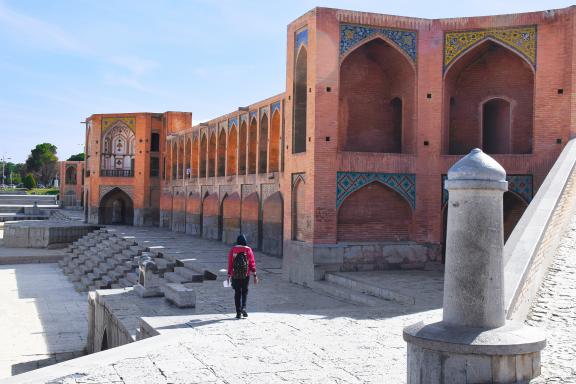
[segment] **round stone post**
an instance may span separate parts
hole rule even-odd
[[[479,149],[473,149],[469,154],[458,162],[449,170],[445,188],[449,191],[445,273],[444,284],[443,319],[445,323],[472,327],[495,328],[505,325],[505,316],[503,282],[503,194],[508,188],[505,171],[502,166]]]
[[[449,193],[444,288],[443,321],[431,323],[420,322],[404,328],[403,336],[408,345],[407,352],[407,384],[488,383],[526,383],[540,374],[540,351],[545,347],[545,339],[542,333],[536,329],[506,320],[504,301],[503,230],[503,194],[507,189],[506,174],[502,166],[479,149],[474,149],[451,168],[445,186]]]

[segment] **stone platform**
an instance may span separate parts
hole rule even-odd
[[[30,248],[64,247],[69,244],[87,234],[99,228],[98,226],[88,225],[77,223],[46,220],[38,221],[29,220],[18,222],[9,222],[4,224],[4,243],[7,247]]]

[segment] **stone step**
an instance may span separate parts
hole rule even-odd
[[[187,279],[188,281],[193,282],[202,282],[204,279],[203,275],[196,272],[188,268],[184,267],[176,267],[175,266],[174,271],[175,272]]]
[[[308,283],[308,287],[317,292],[321,293],[350,302],[375,307],[379,307],[388,305],[391,303],[388,301],[364,294],[360,292],[349,289],[327,281],[314,281]]]
[[[168,272],[164,274],[164,279],[171,283],[176,283],[180,284],[192,282],[192,281],[176,272]]]
[[[126,280],[130,282],[132,286],[138,283],[138,274],[134,273],[135,272],[130,272],[125,275]]]
[[[415,298],[410,296],[393,291],[392,290],[374,285],[355,279],[351,276],[345,274],[335,273],[326,273],[325,277],[326,281],[360,293],[386,300],[393,301],[403,304],[408,304],[412,305],[415,304]]]

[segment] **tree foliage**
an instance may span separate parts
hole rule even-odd
[[[57,173],[57,165],[58,159],[56,155],[57,149],[55,145],[48,143],[37,144],[26,161],[26,168],[27,172],[31,173],[45,185],[49,185],[55,177]]]
[[[23,182],[25,188],[30,189],[36,188],[36,181],[33,175],[34,174],[29,173],[24,177]]]
[[[85,159],[85,154],[83,153],[78,153],[80,154],[76,154],[69,157],[67,161],[84,161]]]

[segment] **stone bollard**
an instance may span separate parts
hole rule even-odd
[[[540,351],[545,347],[545,338],[539,330],[527,327],[520,323],[506,321],[504,299],[503,234],[503,193],[507,190],[506,173],[499,163],[476,148],[450,168],[445,186],[449,193],[444,288],[443,321],[427,324],[422,322],[406,327],[403,336],[408,345],[407,384],[482,383],[526,383],[540,374]]]

